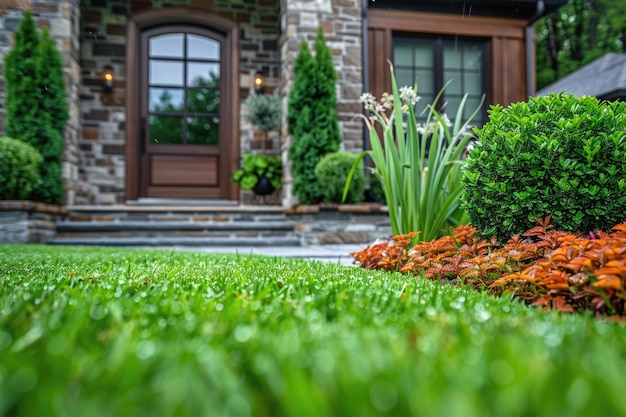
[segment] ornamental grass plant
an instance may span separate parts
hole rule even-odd
[[[527,308],[523,304],[472,290],[390,272],[276,258],[171,251],[0,245],[0,416],[243,416],[522,416],[626,416],[626,335],[625,326],[584,315],[566,315]]]
[[[467,95],[461,101],[452,126],[448,126],[449,122],[445,116],[437,111],[436,107],[447,85],[441,90],[432,103],[427,105],[425,111],[427,115],[425,123],[419,126],[416,119],[415,106],[418,99],[416,87],[398,87],[391,63],[392,94],[383,94],[380,104],[368,93],[361,98],[365,108],[371,114],[370,118],[364,117],[370,136],[371,150],[363,151],[353,166],[344,190],[344,199],[359,161],[368,154],[374,165],[372,173],[381,182],[389,212],[392,232],[396,235],[420,231],[415,237],[416,241],[435,239],[451,227],[466,223],[468,219],[461,205],[460,197],[464,189],[461,182],[466,148],[472,137],[468,132],[469,123],[481,109],[482,101],[467,120],[463,121],[463,117]]]

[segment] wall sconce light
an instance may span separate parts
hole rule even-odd
[[[106,66],[105,66],[102,74],[103,80],[103,91],[106,93],[113,93],[114,89],[114,80],[113,67],[108,65]]]
[[[264,86],[263,88],[264,82],[264,80],[262,76],[258,74],[257,74],[254,79],[254,85],[255,83],[254,90],[256,94],[262,94],[264,91]]]

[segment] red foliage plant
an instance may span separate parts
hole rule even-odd
[[[610,233],[598,232],[583,236],[553,230],[549,216],[544,219],[536,219],[538,225],[519,236],[514,236],[504,245],[500,245],[494,237],[488,241],[477,236],[476,229],[470,226],[460,226],[452,230],[452,235],[411,246],[417,232],[395,236],[352,254],[356,263],[363,268],[402,272],[461,285],[468,285],[476,289],[485,289],[496,295],[508,292],[530,304],[566,312],[581,310],[591,310],[597,315],[613,315],[626,316],[626,222],[615,226]]]

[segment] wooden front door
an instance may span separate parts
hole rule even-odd
[[[239,28],[235,22],[200,9],[185,7],[169,7],[142,11],[131,16],[127,28],[126,73],[125,85],[126,129],[126,199],[132,201],[142,197],[219,199],[238,200],[238,188],[231,181],[232,174],[239,167]]]
[[[148,29],[141,33],[140,86],[139,155],[139,192],[141,197],[176,198],[229,198],[230,177],[224,168],[230,158],[228,141],[224,139],[229,128],[224,112],[227,107],[224,102],[225,80],[223,63],[227,61],[224,35],[198,26],[173,25]]]

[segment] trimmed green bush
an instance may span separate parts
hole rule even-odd
[[[336,152],[325,155],[316,166],[315,171],[316,177],[321,190],[324,202],[334,203],[338,203],[342,202],[342,196],[349,173],[352,166],[358,158],[358,155],[348,152]],[[356,203],[363,200],[365,189],[365,177],[363,163],[361,162],[352,180],[344,203]]]
[[[592,97],[576,98],[572,95],[552,94],[545,97],[531,98],[528,103],[520,102],[507,107],[493,106],[489,112],[490,121],[480,129],[474,129],[479,141],[471,152],[464,176],[466,190],[463,198],[472,224],[483,231],[483,235],[495,235],[501,238],[521,233],[535,225],[534,218],[551,215],[554,227],[559,230],[574,232],[587,232],[595,230],[607,230],[626,219],[626,103],[601,101]]]
[[[336,105],[335,85],[337,76],[332,61],[332,56],[324,38],[323,30],[319,28],[315,44],[315,59],[311,53],[307,43],[303,41],[294,65],[295,80],[294,85],[289,97],[288,108],[288,129],[293,138],[290,150],[290,159],[292,163],[293,193],[298,199],[301,204],[314,204],[320,202],[322,198],[322,192],[316,180],[315,167],[322,157],[327,154],[338,150],[341,143],[341,135],[339,129]]]
[[[20,200],[31,199],[31,190],[41,182],[39,174],[39,165],[42,160],[40,153],[30,145],[22,141],[6,137],[0,137],[0,199],[7,200]]]
[[[6,131],[8,136],[18,138],[30,144],[40,152],[43,158],[43,163],[39,165],[41,181],[32,191],[32,199],[51,204],[61,204],[63,189],[61,169],[64,145],[63,129],[69,117],[68,105],[65,96],[62,58],[53,40],[45,29],[40,37],[30,12],[26,11],[22,22],[15,35],[16,39],[15,44],[5,57],[5,77],[7,93],[6,106]]]

